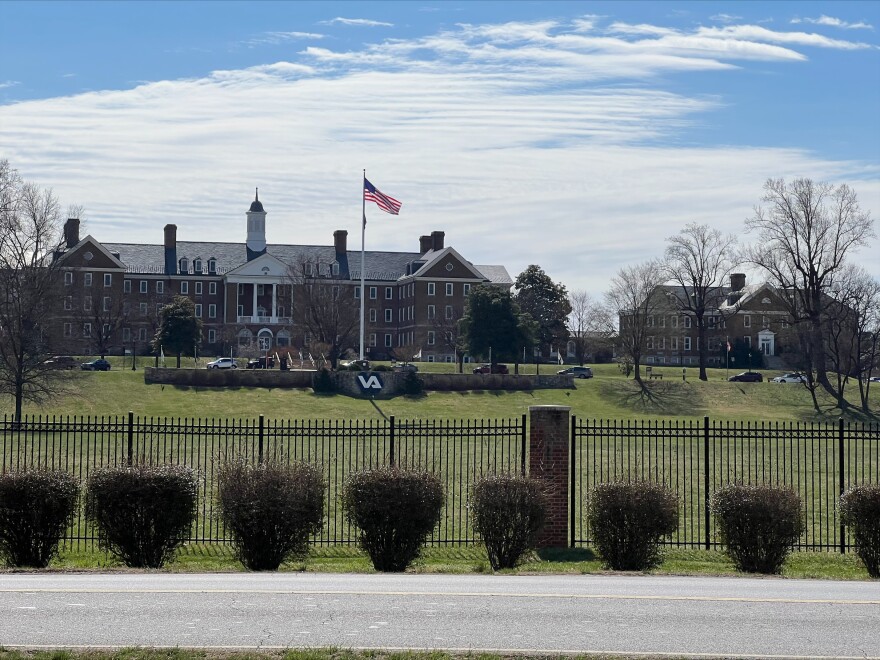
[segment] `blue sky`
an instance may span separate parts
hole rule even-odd
[[[504,263],[514,277],[530,263],[540,263],[555,279],[598,296],[618,267],[662,254],[665,239],[689,222],[705,222],[750,241],[743,227],[767,177],[807,177],[852,185],[875,219],[880,213],[880,2],[573,2],[125,3],[4,2],[0,4],[0,151],[25,177],[54,188],[63,201],[84,206],[87,231],[106,241],[161,242],[163,224],[176,222],[181,240],[244,240],[244,213],[257,185],[268,212],[268,241],[328,244],[335,228],[357,236],[362,168],[379,188],[405,202],[400,218],[370,214],[368,247],[414,251],[419,234],[445,229],[448,243],[477,263]],[[880,277],[877,240],[854,259]]]

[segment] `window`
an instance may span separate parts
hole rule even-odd
[[[124,280],[123,285],[123,289],[124,293],[131,293],[132,288],[131,284],[132,284],[131,280]]]
[[[430,319],[434,319],[436,315],[435,312],[435,305],[428,305],[427,308],[427,318]]]
[[[186,281],[181,281],[180,284],[180,293],[183,295],[188,294],[188,282]]]
[[[157,316],[161,314],[161,312],[165,305],[163,304],[165,303],[158,303],[156,307],[156,312]]]
[[[88,338],[92,337],[91,336],[91,324],[89,323],[84,323],[83,326],[83,337]]]
[[[435,345],[435,332],[430,330],[427,334],[427,342],[429,346],[431,346]]]
[[[691,350],[691,338],[689,337],[684,337],[683,340],[683,348],[686,352]]]
[[[385,318],[385,322],[388,323],[392,322],[392,310],[390,309],[385,309],[385,315],[384,313]]]
[[[666,326],[666,318],[665,316],[661,316],[660,319],[660,326],[661,328],[665,328]]]
[[[123,338],[123,342],[127,343],[130,342],[131,338],[131,333],[130,328],[126,327],[122,329],[123,334],[122,337]]]
[[[111,334],[110,324],[103,324],[102,329],[102,337],[107,338],[109,338]]]
[[[196,304],[195,307],[195,315],[198,319],[202,317],[202,305],[200,304]]]
[[[453,308],[450,304],[445,307],[445,319],[449,320],[454,318],[453,317]]]
[[[216,259],[212,258],[208,260],[208,270],[209,274],[215,274],[216,272]]]
[[[92,307],[92,300],[91,296],[85,296],[83,300],[83,310],[86,311],[91,311]]]
[[[103,298],[103,303],[102,308],[104,312],[109,312],[111,308],[111,297],[107,296],[106,296],[104,297]]]
[[[646,320],[646,327],[653,327],[654,325],[654,317],[653,315],[649,315]]]
[[[64,284],[67,285],[72,285],[73,281],[73,273],[71,272],[65,272],[64,275]]]
[[[241,283],[240,282],[237,286],[237,295],[241,297],[245,295],[245,285]]]
[[[128,317],[130,313],[130,304],[128,301],[124,301],[123,304],[123,316]]]
[[[433,282],[428,282],[427,289],[427,295],[430,296],[434,296],[435,294],[435,283]]]
[[[147,337],[147,332],[146,328],[140,328],[138,334],[138,340],[142,342],[146,341]]]
[[[179,269],[181,274],[189,273],[188,272],[188,260],[184,257],[179,260]]]
[[[72,335],[72,324],[70,323],[64,323],[64,327],[63,331],[64,333],[64,337],[71,337]]]
[[[670,323],[672,328],[677,328],[678,326],[678,317],[673,315],[670,319]]]
[[[691,318],[692,317],[686,316],[684,317],[683,318],[683,327],[686,328],[691,328]]]
[[[139,284],[139,292],[145,295],[148,291],[148,282],[144,280],[141,280]]]
[[[199,281],[195,283],[195,295],[202,295],[203,291],[203,283]]]
[[[673,350],[678,350],[678,338],[676,337],[672,337],[670,341],[670,349]]]
[[[649,336],[646,340],[646,348],[650,350],[654,349],[654,340],[653,336]]]
[[[91,272],[88,272],[84,273],[84,286],[88,286],[87,287],[92,285],[92,274]]]
[[[209,282],[209,295],[216,295],[217,291],[217,283],[215,282]]]
[[[354,299],[359,300],[361,296],[361,291],[359,286],[354,287]]]
[[[377,320],[377,310],[375,309],[370,309],[370,315],[369,313],[370,322],[375,323]]]
[[[336,276],[339,275],[340,270],[339,269],[339,263],[334,261],[331,265],[331,271],[332,275]]]
[[[377,287],[373,286],[372,285],[369,289],[369,298],[373,300],[378,298],[377,297]]]
[[[371,333],[369,336],[369,345],[372,347],[376,347],[377,343],[377,337],[375,333]]]
[[[216,342],[216,330],[212,329],[208,329],[208,342],[212,344]]]
[[[751,316],[749,315],[744,315],[743,320],[743,326],[747,328],[751,327]]]
[[[471,288],[471,284],[467,283],[463,283],[463,294],[464,296],[468,296],[470,292]]]
[[[163,294],[164,292],[164,281],[157,281],[156,284],[156,293],[159,294]]]
[[[385,300],[389,300],[393,299],[393,291],[392,287],[386,287],[385,290]]]
[[[392,347],[392,335],[390,334],[385,334],[385,347]]]
[[[208,307],[208,314],[209,318],[216,318],[216,304],[209,304]]]
[[[195,273],[201,273],[202,271],[202,260],[197,258],[193,260],[193,269]]]
[[[243,305],[238,305],[237,308],[237,316],[240,317],[244,316],[244,309]]]
[[[454,295],[454,284],[452,283],[446,283],[445,289],[446,295],[446,296],[450,296]]]
[[[111,287],[112,285],[112,274],[110,273],[105,273],[104,276],[104,287]]]
[[[257,287],[257,295],[259,296],[263,296],[265,292],[265,285],[263,284],[258,284]]]
[[[659,349],[664,350],[665,348],[665,337],[660,337],[659,344]]]
[[[72,310],[72,297],[70,296],[66,296],[64,300],[64,310]]]
[[[743,339],[746,346],[750,348],[751,346],[751,337],[749,336],[744,336]]]
[[[139,311],[141,316],[146,316],[147,314],[147,303],[140,303],[139,307]]]

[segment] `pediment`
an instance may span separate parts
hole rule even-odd
[[[100,269],[125,269],[125,265],[99,242],[90,235],[88,235],[58,258],[59,265],[69,268]]]
[[[431,255],[431,259],[420,268],[413,276],[417,277],[451,279],[472,279],[485,280],[485,276],[476,269],[470,262],[466,260],[452,247],[448,247]]]
[[[285,277],[288,273],[288,265],[277,258],[270,254],[266,253],[226,273],[227,278],[234,277]]]

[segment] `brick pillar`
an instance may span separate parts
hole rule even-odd
[[[529,476],[545,480],[549,492],[550,508],[547,522],[538,543],[538,547],[567,547],[569,542],[568,530],[569,482],[569,446],[570,406],[541,405],[529,407],[530,423],[530,443]]]

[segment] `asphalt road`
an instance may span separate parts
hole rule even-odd
[[[364,575],[312,574],[115,574],[0,574],[0,645],[7,647],[80,647],[165,646],[229,648],[334,646],[348,648],[425,649],[554,652],[603,652],[722,656],[880,658],[880,583],[769,579],[626,576]]]

